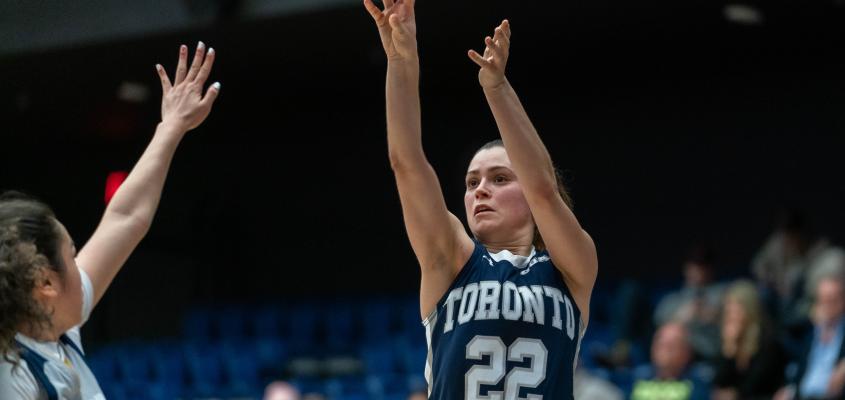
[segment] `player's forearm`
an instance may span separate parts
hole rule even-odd
[[[115,194],[105,212],[104,221],[108,219],[126,219],[139,226],[144,234],[150,226],[159,203],[166,176],[177,148],[186,131],[177,125],[161,122],[158,126],[152,140],[124,182]]]
[[[408,165],[414,166],[426,162],[422,148],[421,131],[421,118],[419,88],[419,60],[388,61],[386,85],[386,96],[388,147],[389,154],[392,166],[397,167]]]
[[[529,190],[536,188],[547,188],[556,186],[556,178],[554,172],[554,168],[550,155],[530,120],[516,93],[507,80],[503,84],[494,88],[485,88],[484,92],[510,159],[523,188]]]

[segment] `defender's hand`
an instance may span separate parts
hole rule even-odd
[[[187,58],[188,48],[184,44],[180,48],[178,63],[173,84],[164,69],[160,64],[155,65],[160,78],[163,92],[161,109],[162,117],[162,122],[174,125],[186,132],[199,126],[209,114],[212,106],[220,91],[220,83],[216,82],[209,87],[203,96],[203,87],[211,71],[216,55],[214,49],[209,49],[207,55],[204,43],[199,42],[189,70],[187,66]]]

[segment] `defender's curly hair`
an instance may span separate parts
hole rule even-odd
[[[56,271],[63,275],[65,268],[60,256],[60,246],[61,236],[57,221],[51,209],[42,203],[18,192],[6,192],[0,195],[0,316],[0,354],[7,361],[17,364],[18,354],[14,341],[15,335],[22,327],[37,331],[50,326],[50,315],[33,297],[33,290],[48,269]]]

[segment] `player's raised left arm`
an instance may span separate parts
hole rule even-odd
[[[470,49],[469,56],[480,67],[479,80],[497,124],[508,155],[523,190],[536,223],[554,263],[560,270],[582,312],[588,312],[589,299],[597,274],[597,258],[595,246],[590,236],[583,230],[574,214],[559,195],[554,167],[549,154],[523,107],[516,93],[505,76],[505,68],[508,60],[511,34],[510,24],[506,19],[495,31],[494,37],[485,37],[486,48],[483,55]]]
[[[94,290],[94,305],[98,302],[129,256],[149,230],[158,205],[167,174],[176,149],[186,133],[201,124],[208,115],[220,89],[219,83],[212,84],[203,95],[204,84],[211,70],[215,57],[214,49],[206,50],[201,41],[195,53],[191,67],[187,67],[188,47],[180,46],[178,66],[172,83],[161,65],[156,66],[163,90],[162,105],[162,118],[150,143],[124,182],[114,195],[93,235],[79,252],[76,261],[91,279]]]

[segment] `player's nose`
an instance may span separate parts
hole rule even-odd
[[[478,199],[489,198],[491,193],[486,182],[486,180],[483,180],[475,190],[474,194],[476,199]]]

